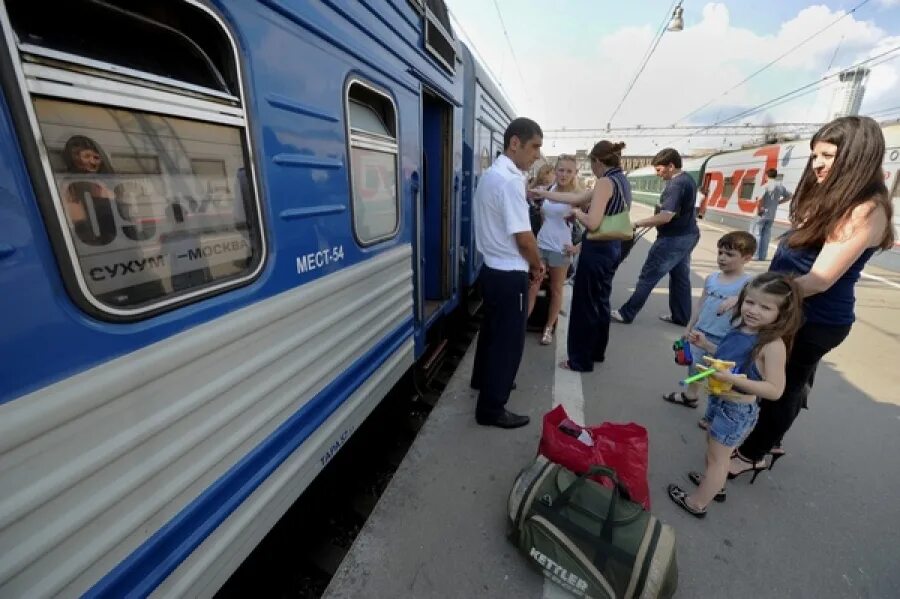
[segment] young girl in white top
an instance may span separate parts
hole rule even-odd
[[[543,330],[541,344],[546,345],[552,343],[555,327],[562,303],[563,289],[573,250],[571,235],[572,225],[569,218],[572,213],[572,207],[568,204],[545,199],[541,205],[542,224],[537,237],[537,243],[542,259],[546,263],[550,278],[550,301],[547,320]],[[577,168],[574,156],[564,154],[558,157],[556,168],[556,182],[549,191],[572,192],[581,190],[576,176]],[[533,309],[540,286],[539,282],[531,285],[529,292],[529,315]]]

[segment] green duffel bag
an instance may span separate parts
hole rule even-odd
[[[612,468],[596,466],[580,477],[539,455],[517,478],[509,498],[510,538],[546,577],[579,597],[593,598],[650,599],[671,597],[677,588],[677,571],[674,530],[663,524],[639,505],[627,500],[627,493],[620,485]],[[587,478],[600,473],[616,483],[612,490]]]

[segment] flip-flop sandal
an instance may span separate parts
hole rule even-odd
[[[694,471],[690,471],[688,474],[688,479],[697,486],[699,487],[702,481],[703,477],[701,473]],[[713,499],[717,502],[726,502],[726,492],[724,486],[721,491],[716,494]]]
[[[685,326],[686,323],[679,323],[673,320],[672,316],[669,314],[664,314],[666,315],[661,315],[657,318],[662,321],[670,324],[674,324],[680,326]]]
[[[674,484],[670,484],[667,488],[668,495],[672,501],[678,505],[688,513],[698,518],[705,518],[707,514],[707,510],[705,508],[701,510],[690,506],[686,501],[687,495],[681,488]]]
[[[569,360],[563,360],[557,365],[562,369],[567,370],[573,372],[584,372],[580,370],[573,368],[570,363]]]
[[[673,392],[662,396],[663,399],[667,402],[685,406],[689,408],[696,409],[698,405],[699,398],[692,399],[687,397],[683,392]]]

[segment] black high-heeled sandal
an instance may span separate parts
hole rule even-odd
[[[748,459],[736,451],[733,456],[743,463],[751,465],[749,466],[751,467],[743,469],[736,473],[729,471],[727,475],[727,480],[733,480],[747,472],[754,472],[749,484],[753,484],[759,473],[770,468],[770,465],[763,460],[761,464]]]
[[[771,470],[774,466],[775,462],[782,457],[786,455],[786,451],[779,445],[775,445],[769,452],[771,459],[767,469]]]
[[[703,477],[701,473],[694,471],[690,471],[688,474],[688,479],[697,486],[699,487],[702,481]],[[713,500],[717,502],[725,502],[727,497],[725,488],[724,487],[714,496]]]

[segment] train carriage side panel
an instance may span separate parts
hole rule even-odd
[[[796,190],[809,158],[809,139],[804,139],[733,152],[718,154],[710,158],[704,171],[710,187],[707,215],[708,219],[749,230],[755,215],[756,206],[761,199],[766,178],[763,173],[769,168],[776,168],[785,187],[792,192]],[[895,235],[900,235],[900,218],[897,214],[900,191],[895,182],[900,165],[900,125],[891,125],[883,128],[886,144],[886,152],[883,166],[887,185],[894,204],[894,221]],[[872,263],[894,270],[900,269],[900,245],[896,245],[892,251],[876,254]],[[789,217],[790,202],[780,205],[776,214],[775,231],[776,237],[790,227]]]
[[[627,177],[632,185],[632,192],[633,200],[645,204],[655,206],[659,203],[661,193],[665,186],[665,182],[656,175],[655,166],[645,166],[628,173]],[[691,176],[699,186],[707,158],[684,158],[681,170]]]
[[[26,175],[28,127],[13,118],[31,99],[15,96],[15,82],[6,75],[0,126],[0,186],[6,199],[0,230],[12,251],[0,245],[0,307],[9,326],[2,340],[3,367],[0,430],[0,596],[164,594],[209,594],[224,580],[413,362],[412,175],[419,165],[419,73],[433,82],[450,81],[415,45],[421,41],[420,20],[411,5],[390,2],[305,6],[272,1],[265,5],[222,1],[213,12],[194,2],[182,3],[192,19],[220,19],[233,34],[241,83],[238,101],[247,117],[230,120],[249,132],[242,175],[230,167],[222,194],[254,184],[262,218],[258,229],[268,255],[254,280],[139,317],[116,319],[86,313],[76,304],[60,272],[68,256],[51,243],[55,227],[36,206],[43,201],[39,171]],[[142,152],[110,158],[119,168],[128,159],[152,175],[149,187],[167,182],[155,172],[158,163],[195,160],[180,180],[193,186],[198,173],[215,167],[216,145],[186,138],[166,146],[151,129],[120,138],[142,143]],[[119,97],[85,94],[72,100],[80,105],[111,106],[121,121],[167,112],[140,72],[125,82],[153,108],[138,108]],[[347,107],[355,77],[376,91],[359,90],[360,100],[393,107],[395,121],[377,143],[364,144],[376,123]],[[218,131],[199,112],[184,125],[173,116],[169,123],[195,132]],[[39,163],[50,173],[59,137],[44,137],[48,147]],[[12,59],[27,50],[14,45],[9,21],[3,22]],[[112,90],[99,65],[89,82]],[[77,122],[56,123],[76,133]],[[374,148],[381,157],[356,150]]]
[[[472,206],[472,202],[481,174],[493,163],[498,151],[502,152],[502,138],[507,126],[515,117],[515,111],[503,93],[494,84],[484,68],[465,46],[461,44],[466,73],[465,78],[463,188],[461,207],[461,250],[460,254],[462,287],[470,290],[477,279],[484,258],[476,248]]]

